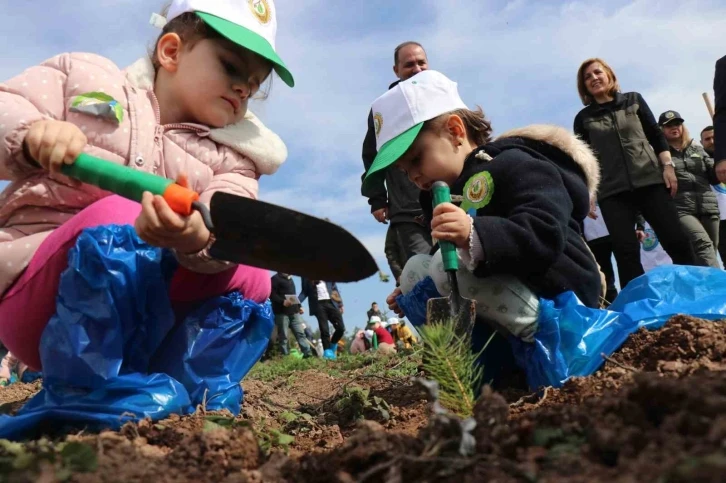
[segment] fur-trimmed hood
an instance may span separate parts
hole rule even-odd
[[[209,137],[216,142],[231,148],[253,161],[259,173],[269,175],[275,173],[287,156],[287,148],[281,139],[261,122],[252,112],[248,110],[243,120],[235,124],[220,128],[211,128]],[[146,90],[153,90],[155,73],[152,63],[148,57],[143,57],[125,69],[126,77],[133,86]]]
[[[572,159],[581,169],[585,176],[589,193],[591,198],[596,197],[597,192],[600,181],[600,167],[597,159],[588,145],[576,136],[560,126],[541,124],[536,124],[510,130],[500,135],[494,142],[500,142],[508,138],[522,138],[527,146],[546,155],[548,150],[542,143],[557,149]],[[527,142],[527,140],[534,141],[534,143]]]

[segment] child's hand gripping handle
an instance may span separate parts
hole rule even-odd
[[[61,170],[63,174],[132,200],[140,202],[144,191],[148,191],[153,194],[162,196],[173,210],[177,213],[186,216],[190,215],[193,209],[192,204],[199,199],[199,194],[168,179],[152,174],[143,172],[82,153],[72,165],[64,165]]]
[[[456,247],[451,242],[445,241],[439,241],[439,244],[445,271],[454,271],[454,272],[458,270],[458,261]],[[433,204],[434,208],[442,203],[451,202],[451,198],[449,186],[444,181],[438,181],[433,184]]]

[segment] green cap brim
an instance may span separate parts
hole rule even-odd
[[[365,177],[363,184],[367,185],[373,177],[381,175],[383,171],[393,164],[408,150],[415,140],[423,126],[423,122],[417,124],[385,143],[378,152]]]
[[[294,87],[294,80],[292,75],[285,64],[272,47],[268,41],[258,34],[246,28],[216,16],[202,12],[195,12],[205,23],[229,40],[240,46],[252,51],[270,61],[273,65],[274,69],[281,79],[290,87]]]

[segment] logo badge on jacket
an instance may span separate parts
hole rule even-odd
[[[463,190],[463,200],[461,207],[464,211],[470,214],[472,210],[475,212],[479,209],[487,206],[490,202],[494,193],[494,184],[492,176],[487,170],[473,175],[466,183]]]
[[[124,111],[122,106],[111,96],[102,92],[90,92],[73,97],[69,111],[74,112],[87,114],[120,124],[124,118]]]

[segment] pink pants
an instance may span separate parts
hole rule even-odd
[[[61,274],[67,267],[67,253],[74,245],[77,237],[85,228],[111,224],[133,224],[140,211],[140,204],[117,196],[110,196],[99,201],[86,208],[54,231],[41,245],[24,272],[0,301],[0,340],[16,357],[35,370],[41,370],[39,343],[43,331],[56,309],[56,298]],[[240,265],[218,274],[201,274],[179,267],[172,278],[170,288],[170,299],[175,312],[184,312],[197,302],[238,290],[245,298],[261,303],[269,297],[271,289],[270,275],[267,270]]]

